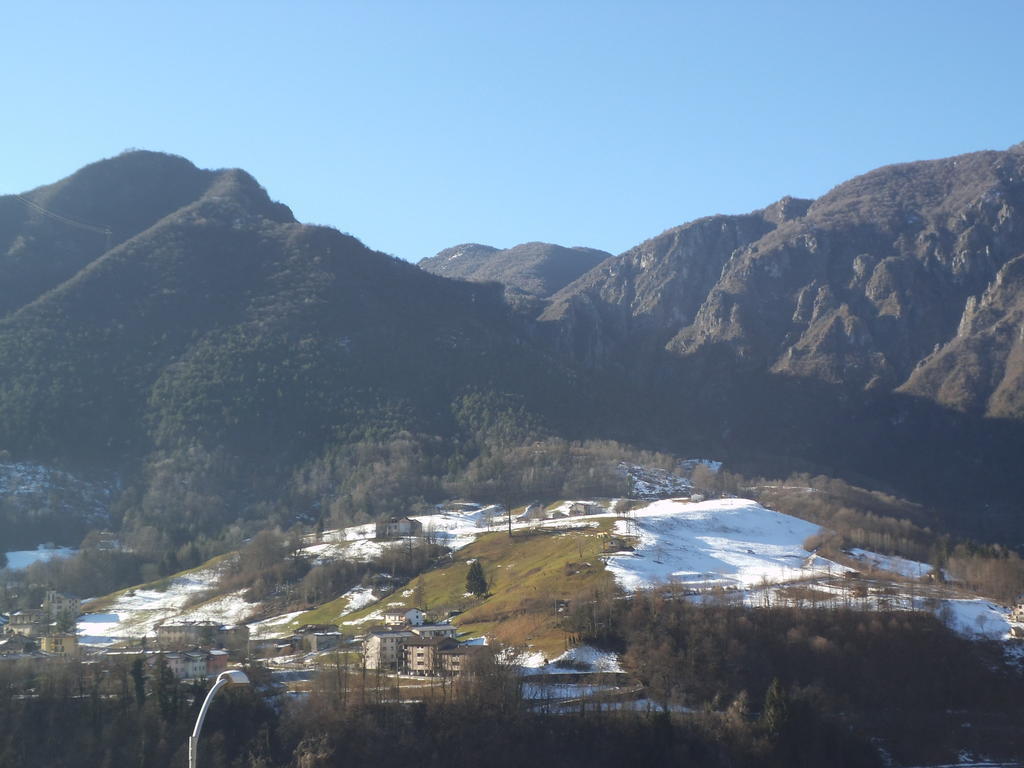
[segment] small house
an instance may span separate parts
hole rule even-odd
[[[329,624],[322,624],[318,625],[305,625],[297,630],[296,635],[299,639],[302,649],[308,652],[319,652],[335,648],[341,644],[343,636],[338,630],[337,626]]]
[[[421,522],[412,519],[408,517],[392,517],[385,521],[380,521],[376,523],[376,538],[381,539],[391,539],[412,536],[422,536],[423,532],[423,526]]]
[[[1011,621],[1020,622],[1024,622],[1024,595],[1020,595],[1015,601],[1011,611],[1010,618]]]
[[[425,619],[425,615],[422,610],[415,608],[410,609],[398,608],[392,608],[384,611],[383,618],[385,625],[392,626],[410,626],[415,627],[424,624]]]
[[[547,519],[547,514],[543,505],[538,502],[533,502],[526,506],[525,510],[520,519],[531,521]]]

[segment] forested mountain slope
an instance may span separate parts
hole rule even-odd
[[[0,447],[14,459],[95,469],[127,479],[113,522],[178,527],[180,537],[252,515],[274,520],[331,510],[345,519],[395,513],[443,494],[443,485],[465,471],[497,496],[513,494],[502,467],[539,438],[611,438],[658,450],[721,458],[750,473],[824,472],[900,491],[962,518],[969,501],[972,533],[987,536],[1019,529],[1022,373],[1020,269],[1024,246],[1024,147],[882,168],[842,184],[816,201],[787,198],[747,215],[709,217],[666,231],[619,256],[534,243],[507,250],[464,245],[435,257],[434,269],[470,279],[453,281],[366,248],[358,240],[328,228],[303,225],[242,170],[199,171],[184,158],[136,151],[91,165],[56,184],[0,200]]]
[[[275,495],[294,470],[336,447],[404,432],[450,438],[505,408],[534,415],[536,422],[570,420],[579,395],[570,396],[571,378],[530,342],[500,298],[500,288],[446,280],[364,247],[358,240],[328,228],[301,225],[242,170],[200,171],[183,159],[135,151],[89,167],[59,184],[24,195],[48,207],[43,212],[8,196],[0,205],[10,216],[4,235],[11,243],[35,242],[31,256],[12,245],[1,268],[21,275],[19,289],[8,291],[10,311],[0,322],[0,446],[18,458],[122,469],[150,462],[140,495],[153,490],[155,468],[177,462],[195,466],[185,474],[215,472],[217,488],[248,488],[253,499]],[[106,221],[127,236],[105,251],[105,237],[53,217],[54,213],[84,221]],[[480,407],[466,411],[467,398]],[[261,478],[270,490],[253,485]]]
[[[543,336],[562,355],[587,368],[620,377],[643,392],[652,419],[703,444],[716,455],[759,463],[773,456],[896,484],[908,493],[941,499],[1000,496],[1011,507],[1022,490],[1010,458],[1024,450],[1021,416],[1022,380],[1020,257],[1024,251],[1024,144],[1012,148],[881,168],[846,182],[814,202],[787,198],[766,209],[742,216],[713,216],[671,230],[603,263],[559,292],[539,316]]]

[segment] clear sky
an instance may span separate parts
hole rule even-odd
[[[86,163],[135,147],[179,153],[202,167],[244,167],[303,221],[327,224],[357,236],[371,247],[414,261],[460,242],[480,242],[504,248],[533,239],[620,252],[670,227],[707,214],[748,212],[787,194],[814,197],[850,177],[888,163],[1006,147],[1024,140],[1024,60],[1021,47],[1024,1],[765,2],[438,1],[392,2],[66,2],[4,3],[0,33],[3,110],[0,125],[0,193],[21,192],[67,175]]]

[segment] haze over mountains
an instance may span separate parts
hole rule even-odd
[[[0,200],[0,445],[14,457],[133,473],[144,498],[168,461],[201,485],[190,465],[212,460],[222,478],[208,494],[224,499],[224,483],[243,489],[248,503],[269,498],[344,446],[403,433],[421,436],[434,474],[472,459],[480,432],[525,425],[518,436],[609,437],[680,452],[713,454],[752,471],[825,470],[955,504],[973,498],[990,505],[984,524],[1015,527],[1024,406],[1022,328],[1024,147],[883,168],[842,184],[816,201],[787,198],[745,216],[711,216],[666,231],[620,255],[532,242],[503,251],[481,245],[459,245],[421,263],[422,269],[376,252],[332,229],[302,225],[242,170],[202,171],[180,157],[136,151],[94,164],[55,184]]]

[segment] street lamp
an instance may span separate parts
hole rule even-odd
[[[219,674],[214,684],[208,693],[200,710],[193,733],[188,742],[189,768],[197,768],[197,748],[199,736],[210,704],[216,693],[223,687],[230,685],[247,685],[251,682],[242,670],[228,670]]]

